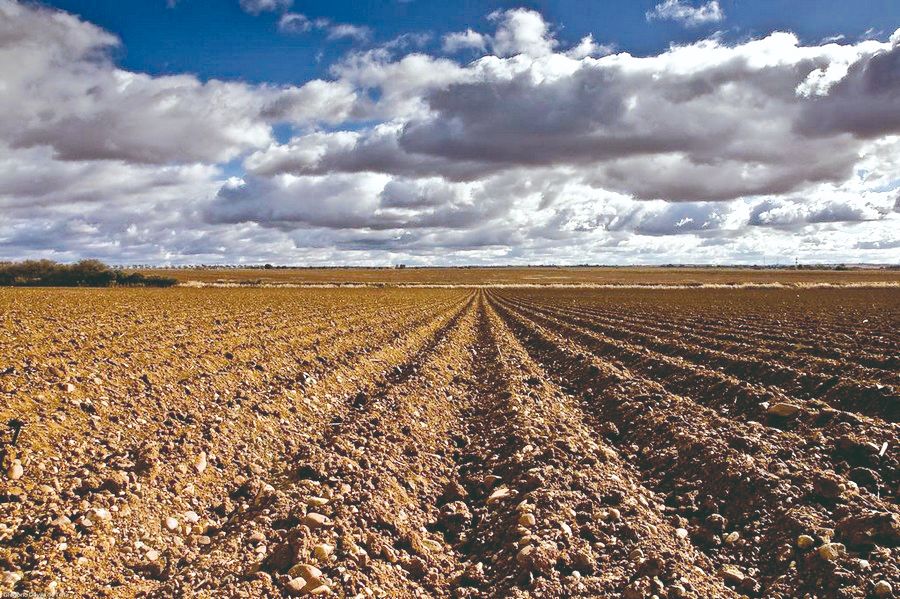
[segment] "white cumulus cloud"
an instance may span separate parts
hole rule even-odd
[[[651,20],[657,19],[666,20],[673,20],[689,27],[710,23],[721,22],[725,17],[724,12],[719,4],[718,0],[711,0],[696,7],[688,4],[683,0],[665,0],[646,13],[646,19]]]

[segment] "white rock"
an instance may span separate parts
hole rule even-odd
[[[24,469],[22,465],[20,460],[16,459],[12,463],[8,469],[7,474],[8,478],[12,480],[16,480],[21,478],[24,474]]]
[[[207,455],[205,451],[201,451],[197,457],[194,464],[194,468],[198,474],[202,474],[206,469],[208,464],[207,459]]]

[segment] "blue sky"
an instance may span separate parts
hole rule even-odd
[[[600,42],[637,55],[655,54],[674,43],[687,43],[721,30],[727,40],[764,36],[773,31],[793,31],[804,44],[843,34],[851,40],[873,35],[885,38],[900,25],[900,3],[893,0],[869,0],[861,2],[838,0],[721,0],[726,21],[688,28],[667,20],[648,22],[644,15],[655,6],[657,0],[573,0],[550,2],[492,2],[465,0],[446,2],[419,0],[297,0],[290,10],[306,16],[371,27],[373,44],[384,43],[406,33],[428,33],[433,37],[423,50],[438,48],[441,34],[471,28],[484,31],[487,17],[493,11],[524,6],[538,11],[559,27],[559,40],[573,44],[590,32]],[[171,9],[164,0],[57,0],[46,3],[77,14],[120,36],[125,45],[118,57],[123,68],[157,74],[191,72],[202,78],[240,79],[251,82],[300,83],[310,78],[326,76],[329,64],[357,44],[350,40],[327,41],[325,32],[315,31],[302,35],[276,34],[279,11],[265,12],[255,16],[242,11],[235,0],[181,0]]]
[[[900,262],[900,4],[894,0],[692,0],[509,2],[246,0],[58,0],[42,2],[0,0],[0,211],[0,260],[44,257],[67,261],[93,256],[116,264],[271,263],[317,265],[595,263],[622,264],[687,263]]]

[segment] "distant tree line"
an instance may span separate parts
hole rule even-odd
[[[145,287],[170,287],[177,283],[176,279],[152,275],[148,276],[137,272],[129,273],[119,269],[114,269],[97,260],[84,260],[71,264],[62,264],[49,260],[28,260],[23,262],[9,263],[0,263],[0,286],[51,286],[74,287],[108,287],[112,286]]]

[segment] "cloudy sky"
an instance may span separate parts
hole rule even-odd
[[[0,260],[47,257],[65,261],[94,256],[116,264],[260,263],[303,264],[721,263],[900,262],[900,4],[893,0],[608,0],[523,2],[394,0],[63,0],[42,2],[0,1]]]

